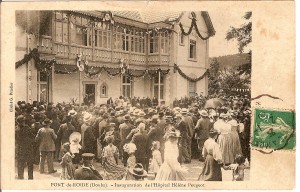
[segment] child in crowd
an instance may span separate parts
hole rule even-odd
[[[158,141],[154,141],[152,144],[152,149],[151,147],[152,153],[152,158],[150,166],[150,169],[154,174],[156,178],[157,173],[159,169],[162,164],[162,159],[160,151],[159,152],[160,146],[160,142]]]
[[[123,178],[126,180],[134,180],[134,177],[129,171],[130,168],[134,168],[136,164],[136,161],[135,152],[137,149],[135,144],[133,143],[127,143],[129,144],[125,144],[123,148],[124,148],[124,152],[126,152],[128,154],[129,158],[127,160],[127,169],[126,176]]]
[[[78,168],[78,164],[80,164],[81,158],[81,148],[82,148],[80,144],[79,143],[81,140],[81,134],[78,132],[73,132],[70,136],[69,141],[70,139],[70,151],[74,156],[74,158],[72,160],[73,163],[75,168]]]
[[[108,180],[119,180],[123,178],[125,174],[125,169],[122,167],[118,165],[119,153],[118,149],[114,144],[113,146],[114,138],[113,136],[109,136],[105,138],[105,139],[107,143],[107,146],[103,148],[102,159],[103,169],[104,167],[105,179]]]
[[[63,180],[73,180],[74,178],[75,169],[72,162],[72,158],[75,156],[70,152],[70,143],[64,143],[63,146],[62,145],[64,155],[63,155],[61,163],[60,163],[62,167],[61,178]]]
[[[235,160],[236,163],[228,166],[226,166],[222,167],[226,170],[232,170],[233,172],[233,181],[244,181],[244,170],[250,168],[247,162],[245,162],[245,160],[244,156],[239,154],[240,155],[236,155]]]

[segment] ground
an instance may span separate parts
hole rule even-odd
[[[188,171],[188,174],[186,174],[186,179],[189,181],[195,181],[199,178],[198,177],[202,170],[203,166],[204,163],[199,161],[195,159],[194,158],[190,164],[184,164],[183,167],[186,167]],[[58,162],[54,162],[54,167],[57,171],[56,173],[52,174],[41,174],[40,175],[39,170],[37,165],[34,165],[34,179],[37,180],[60,180],[61,166]],[[230,170],[223,170],[222,168],[222,173],[223,181],[231,181],[232,179],[232,171]],[[94,161],[94,165],[96,169],[101,173],[99,174],[103,174],[103,168],[102,168],[100,163]],[[249,180],[249,170],[245,170],[245,180]],[[149,173],[148,176],[148,180],[153,180],[154,178],[153,174]],[[24,177],[27,179],[27,169],[25,169]],[[17,167],[15,170],[16,174],[16,179],[17,177]],[[45,170],[47,170],[47,163],[45,166]]]

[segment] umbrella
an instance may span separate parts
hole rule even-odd
[[[204,108],[208,109],[211,108],[215,109],[216,108],[222,106],[225,102],[224,100],[217,98],[213,98],[208,100],[205,102]]]

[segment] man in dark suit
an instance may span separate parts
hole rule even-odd
[[[196,133],[195,137],[197,138],[198,146],[198,148],[200,152],[200,156],[199,160],[201,161],[205,161],[204,160],[202,156],[202,151],[204,143],[209,137],[209,131],[212,127],[212,124],[209,119],[208,114],[205,110],[202,110],[199,112],[201,117],[197,122],[195,129]]]
[[[62,145],[67,142],[69,142],[69,138],[72,133],[75,132],[75,127],[71,124],[72,118],[69,114],[67,117],[66,115],[66,123],[62,124],[59,129],[57,134],[57,138],[60,143],[60,145]]]
[[[150,129],[148,133],[149,140],[149,144],[151,145],[153,141],[159,141],[159,131],[157,126],[158,122],[158,116],[156,115],[155,114],[152,118],[150,123],[151,123]],[[151,147],[150,145],[149,147]]]
[[[98,171],[94,168],[93,164],[94,154],[90,153],[84,153],[83,155],[82,153],[83,162],[83,166],[75,170],[74,179],[77,180],[103,180],[103,178]]]
[[[141,163],[144,167],[147,172],[148,170],[148,166],[149,162],[148,155],[148,151],[149,147],[148,142],[148,136],[145,131],[145,125],[144,123],[140,123],[138,127],[139,131],[139,132],[133,135],[131,142],[134,143],[136,145],[137,149],[135,153],[136,159],[136,163]]]
[[[28,169],[28,179],[31,180],[33,179],[33,171],[34,153],[33,151],[35,134],[34,133],[34,129],[32,129],[26,124],[25,117],[21,115],[17,117],[17,123],[18,123],[15,135],[16,139],[17,149],[18,171],[18,179],[24,179],[24,169],[27,163]]]
[[[119,126],[120,134],[121,144],[121,148],[120,153],[121,151],[121,157],[123,158],[123,162],[124,166],[127,166],[128,153],[124,153],[123,146],[127,143],[128,143],[127,137],[132,129],[133,129],[133,125],[130,122],[130,117],[129,115],[125,115],[124,119],[124,123],[123,123]]]
[[[42,123],[44,127],[40,128],[36,136],[35,141],[39,143],[40,159],[40,173],[44,173],[44,165],[47,158],[48,170],[49,173],[54,173],[58,171],[56,170],[54,170],[53,163],[55,147],[55,141],[57,137],[57,136],[54,132],[54,130],[50,128],[51,121],[49,120],[51,119],[46,118]]]
[[[187,158],[186,163],[190,163],[191,161],[191,150],[192,138],[194,134],[194,129],[195,125],[194,125],[192,117],[188,115],[188,110],[185,108],[184,107],[181,111],[182,116],[183,116],[182,118],[185,123],[187,127],[187,144],[188,160]]]
[[[191,161],[190,157],[189,156],[188,149],[188,145],[187,147],[188,142],[187,140],[189,139],[188,132],[188,127],[181,114],[177,114],[176,117],[176,119],[175,128],[179,130],[180,132],[181,137],[179,141],[179,163],[190,163]]]

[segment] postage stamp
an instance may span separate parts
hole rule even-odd
[[[278,150],[282,149],[289,150],[293,150],[295,147],[295,142],[296,138],[295,131],[295,112],[291,111],[282,111],[263,109],[256,109],[255,111],[253,135],[252,146],[264,149]]]

